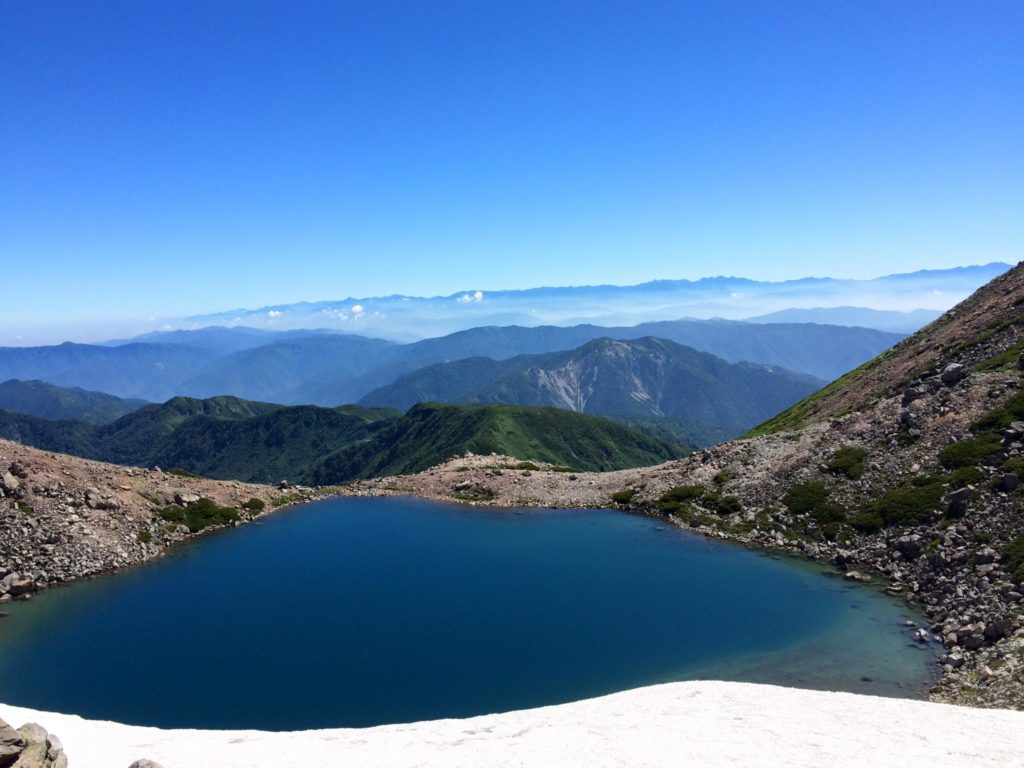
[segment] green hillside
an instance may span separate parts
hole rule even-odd
[[[59,387],[40,380],[27,380],[11,379],[0,384],[0,409],[16,412],[53,420],[76,420],[94,424],[109,423],[138,409],[146,404],[143,400],[132,399],[128,400],[103,393],[75,387]]]
[[[259,482],[296,481],[321,457],[342,448],[358,444],[401,417],[400,411],[349,406],[333,409],[305,406],[288,407],[224,397],[207,399],[175,398],[161,405],[149,405],[111,424],[98,426],[76,421],[56,421],[0,410],[0,437],[43,449],[104,461],[137,466],[176,468],[218,479],[234,479]]]
[[[479,454],[496,453],[588,470],[608,470],[655,464],[679,456],[683,451],[678,447],[620,424],[596,417],[553,408],[494,405],[454,405],[423,404],[413,407],[401,420],[382,431],[372,440],[352,450],[337,451],[317,464],[308,479],[315,484],[332,484],[359,478],[416,472],[468,451]]]

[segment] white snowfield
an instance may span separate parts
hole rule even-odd
[[[469,718],[367,728],[289,732],[172,730],[129,726],[0,705],[0,717],[16,727],[36,721],[62,740],[72,768],[126,768],[138,758],[149,758],[168,768],[268,768],[430,766],[643,766],[843,768],[847,767],[1010,768],[1024,766],[1024,712],[984,710],[914,701],[725,682],[681,682],[642,688],[569,704]]]

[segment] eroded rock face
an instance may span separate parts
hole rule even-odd
[[[68,761],[60,741],[57,737],[47,732],[42,726],[32,723],[24,725],[16,731],[0,719],[0,768],[68,768]]]

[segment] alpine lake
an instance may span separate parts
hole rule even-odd
[[[868,586],[846,582],[822,566],[736,547],[678,529],[662,520],[610,510],[500,510],[398,498],[332,498],[279,512],[256,523],[200,537],[147,564],[57,588],[3,607],[10,615],[0,622],[0,702],[164,728],[251,728],[281,730],[363,726],[475,715],[572,701],[641,686],[681,680],[716,679],[921,698],[934,677],[937,647],[916,642],[906,620],[921,620],[906,604]]]

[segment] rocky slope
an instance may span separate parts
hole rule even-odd
[[[46,586],[104,572],[157,557],[169,546],[190,537],[201,530],[248,520],[279,506],[300,500],[313,492],[299,489],[284,491],[267,486],[184,477],[160,471],[117,466],[41,451],[0,439],[0,603],[26,597]]]
[[[755,437],[731,442],[658,466],[605,474],[552,472],[498,456],[467,456],[413,476],[364,481],[347,490],[355,494],[407,493],[501,505],[606,506],[614,503],[628,509],[662,515],[707,534],[836,563],[851,578],[877,581],[924,609],[931,622],[919,632],[921,640],[943,643],[942,678],[931,694],[935,699],[984,706],[1024,708],[1024,338],[1024,265],[1018,265],[913,337],[763,426]]]

